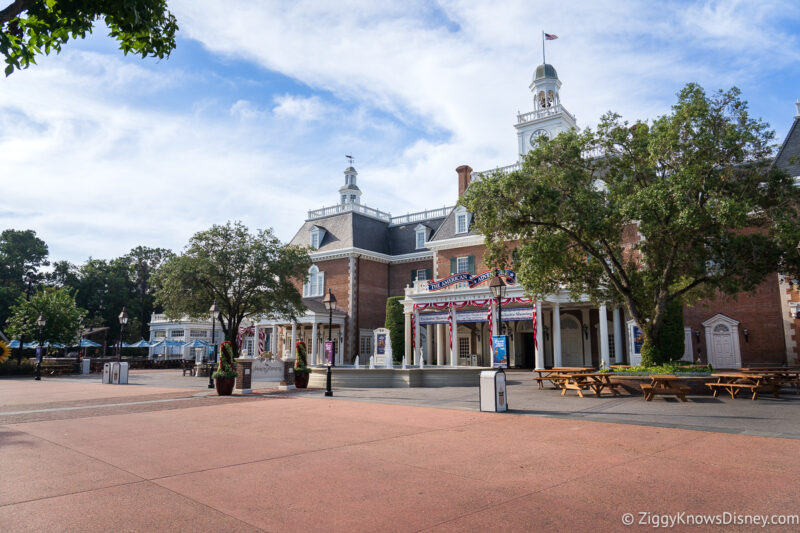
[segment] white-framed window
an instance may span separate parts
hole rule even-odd
[[[422,268],[424,269],[417,269],[416,272],[416,280],[427,280],[427,269]]]
[[[154,338],[166,338],[166,331],[164,330],[155,330],[154,333]]]
[[[420,249],[425,247],[425,243],[426,237],[424,230],[421,230],[416,232],[416,249]]]
[[[308,272],[308,281],[304,284],[303,291],[303,297],[315,297],[322,296],[324,292],[324,272],[320,272],[316,265],[312,265]]]
[[[341,197],[341,203],[345,203],[347,198],[347,196],[346,194],[342,194]]]
[[[311,233],[311,246],[314,250],[319,248],[319,232],[313,231]]]
[[[458,339],[458,348],[460,357],[464,357],[468,356],[471,352],[471,347],[470,338],[467,336],[460,336]]]
[[[185,330],[182,329],[178,330],[171,330],[170,333],[170,337],[173,338],[183,338],[184,336],[184,331]]]
[[[369,357],[372,353],[372,335],[365,335],[361,334],[360,340],[359,355]]]
[[[467,218],[468,218],[466,213],[456,215],[456,233],[466,233],[468,230],[468,222]]]
[[[456,269],[457,273],[469,272],[470,268],[469,259],[470,259],[469,255],[464,257],[458,257],[456,261]]]
[[[193,338],[204,338],[210,336],[210,332],[206,330],[196,330],[192,329],[194,330],[190,330],[190,337]]]

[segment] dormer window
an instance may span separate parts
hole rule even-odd
[[[309,231],[310,237],[310,245],[312,249],[319,249],[325,234],[325,229],[319,226],[312,226]]]
[[[421,224],[415,227],[416,235],[416,249],[421,249],[425,248],[425,244],[427,237],[427,227]]]
[[[455,234],[467,233],[469,230],[469,214],[463,206],[456,209],[455,216]]]
[[[308,279],[303,288],[303,297],[319,297],[323,296],[324,290],[324,272],[320,272],[316,265],[312,265],[308,272]]]

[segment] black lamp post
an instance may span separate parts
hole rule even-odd
[[[210,362],[208,370],[209,374],[209,378],[208,389],[214,389],[213,376],[213,365],[216,361],[217,355],[217,344],[215,341],[215,326],[219,309],[217,305],[215,299],[210,309],[212,325],[212,338],[211,340],[214,347],[214,360]]]
[[[127,313],[124,305],[119,317],[120,327],[120,332],[118,348],[118,362],[121,361],[121,351],[123,339],[123,332],[125,326],[128,322],[129,317]]]
[[[79,374],[81,371],[81,365],[80,361],[81,355],[81,344],[83,327],[84,325],[82,318],[79,323],[78,336],[78,342],[77,346],[78,348],[76,358],[77,370]]]
[[[26,284],[26,301],[30,301],[30,298],[32,294],[32,285],[35,280],[35,275],[33,271],[28,271],[25,275],[23,279]],[[23,356],[24,334],[21,334],[19,341],[18,360],[18,364],[20,364]]]
[[[497,300],[498,310],[498,332],[501,336],[503,333],[502,310],[502,298],[504,298],[506,291],[506,285],[501,276],[499,270],[494,273],[496,274],[489,283],[489,287],[492,295]],[[506,355],[507,361],[507,365],[510,369],[510,357],[508,353]]]
[[[332,313],[336,306],[336,299],[329,287],[329,291],[323,299],[324,306],[329,312],[329,320],[328,341],[332,343]],[[332,347],[331,358],[327,363],[326,384],[326,389],[325,396],[329,397],[333,395],[331,385],[332,380],[331,367],[334,361],[335,355],[335,351]]]
[[[39,345],[37,357],[35,380],[41,380],[41,366],[43,354],[44,346],[44,336],[43,331],[46,324],[46,320],[44,316],[40,314],[36,322],[39,328]]]

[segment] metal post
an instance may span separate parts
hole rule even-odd
[[[43,356],[43,346],[44,342],[43,335],[43,327],[41,324],[39,327],[39,345],[37,357],[35,380],[41,380],[41,364]]]
[[[332,389],[332,371],[331,369],[333,362],[332,360],[327,361],[326,383],[326,387],[325,396],[329,397],[333,396]],[[329,322],[328,341],[332,343],[332,309],[329,309]],[[334,360],[335,358],[335,350],[332,353]]]
[[[215,329],[216,317],[212,316],[212,343],[214,347],[214,359],[210,362],[208,370],[209,374],[209,378],[208,389],[214,389],[213,376],[213,365],[216,361],[217,357],[217,344],[215,341]]]

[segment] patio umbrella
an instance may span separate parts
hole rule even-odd
[[[150,347],[151,343],[143,339],[135,343],[129,345],[129,347],[134,348],[141,348]]]
[[[101,347],[102,345],[92,341],[91,340],[82,338],[79,345],[81,348],[92,347]]]
[[[127,348],[131,346],[128,343],[122,342],[121,345],[122,348]],[[110,346],[115,348],[120,346],[120,344],[118,343],[116,343]]]
[[[184,346],[191,348],[199,348],[208,347],[211,345],[207,342],[202,340],[197,339],[189,343]]]

